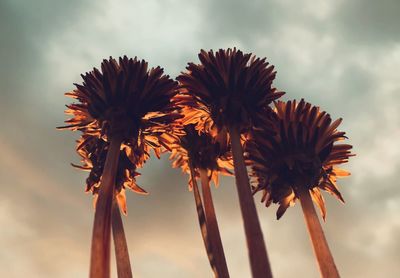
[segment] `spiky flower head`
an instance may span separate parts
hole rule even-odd
[[[320,191],[325,190],[343,202],[342,196],[337,187],[336,182],[338,177],[347,176],[351,173],[336,167],[341,164],[347,162],[351,154],[350,150],[352,146],[348,144],[337,143],[347,138],[344,133],[337,130],[342,118],[332,122],[330,115],[302,99],[299,103],[293,101],[283,102],[279,101],[275,103],[276,108],[275,121],[275,134],[271,134],[270,130],[255,129],[251,138],[245,146],[249,154],[249,163],[252,169],[255,185],[254,192],[263,191],[262,201],[268,206],[273,202],[280,205],[277,212],[277,219],[281,217],[289,206],[294,204],[299,195],[299,190],[306,188],[310,191],[312,198],[319,208],[324,219],[326,215],[326,211],[323,198]]]
[[[86,192],[91,192],[94,196],[94,202],[96,202],[100,186],[106,158],[110,144],[102,139],[94,136],[83,135],[77,142],[77,151],[81,158],[82,165],[78,165],[72,164],[74,167],[91,172],[86,180]],[[118,166],[116,176],[115,188],[117,200],[120,207],[123,212],[126,213],[126,206],[125,189],[129,188],[133,191],[140,194],[147,194],[147,192],[136,183],[136,176],[141,175],[136,170],[136,161],[132,161],[130,154],[130,148],[123,146],[119,155]]]
[[[211,50],[207,52],[202,49],[199,55],[200,64],[189,63],[186,71],[176,78],[180,83],[181,91],[185,94],[189,94],[193,96],[199,107],[207,112],[212,121],[206,118],[202,118],[198,123],[200,125],[205,125],[210,129],[216,129],[220,132],[224,132],[224,128],[230,126],[234,126],[240,129],[240,131],[247,130],[253,126],[257,126],[263,118],[267,115],[266,110],[271,109],[267,106],[285,93],[279,92],[272,86],[276,73],[273,66],[268,63],[265,58],[261,59],[251,54],[245,54],[236,48],[230,49],[225,50],[221,49],[215,53]]]
[[[192,167],[195,177],[200,177],[199,169],[207,170],[209,176],[216,186],[218,186],[219,174],[228,175],[232,175],[231,169],[233,168],[231,153],[223,150],[218,142],[210,134],[202,132],[198,132],[193,124],[188,124],[184,128],[186,134],[173,144],[170,159],[173,160],[173,167],[176,168],[181,167],[182,171],[188,173],[190,177],[189,180],[189,187],[191,190],[192,184],[192,180],[190,167]]]
[[[179,115],[176,111],[176,105],[171,99],[177,92],[177,83],[163,73],[163,69],[159,67],[148,69],[148,63],[143,60],[129,59],[125,56],[118,61],[114,59],[104,60],[101,65],[101,71],[95,68],[82,76],[83,84],[75,84],[77,89],[65,94],[80,101],[67,106],[66,114],[73,116],[66,121],[67,125],[63,128],[81,131],[85,134],[100,137],[107,141],[114,136],[120,137],[125,145],[131,148],[135,152],[140,151],[142,156],[135,158],[139,164],[143,163],[148,156],[148,149],[154,149],[158,154],[162,148],[171,143],[171,138],[179,134],[179,128],[174,124]]]

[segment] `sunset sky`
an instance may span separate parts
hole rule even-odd
[[[338,183],[346,203],[342,204],[325,194],[328,210],[327,220],[323,227],[342,277],[400,277],[400,52],[400,1],[396,0],[270,0],[266,1],[208,0],[85,1],[27,0],[0,0],[0,252],[0,277],[87,277],[93,216],[91,195],[84,193],[86,174],[71,167],[70,162],[78,163],[79,159],[74,150],[78,133],[55,130],[65,121],[64,105],[72,101],[63,95],[74,88],[73,83],[81,83],[80,74],[99,66],[103,58],[124,56],[145,58],[151,66],[161,65],[173,77],[179,74],[189,61],[198,61],[197,54],[201,50],[235,47],[267,59],[277,69],[276,87],[286,92],[284,100],[303,98],[329,112],[333,118],[344,118],[341,128],[346,132],[357,155],[344,167],[352,172],[351,176]],[[134,277],[212,277],[198,226],[192,193],[187,190],[187,176],[170,167],[167,154],[160,160],[152,157],[142,170],[137,182],[151,194],[144,197],[128,191],[128,216],[124,218]],[[275,217],[277,206],[263,207],[256,194],[259,215],[275,277],[320,277],[299,204],[289,209],[279,222]],[[234,179],[226,177],[218,189],[212,189],[228,265],[232,278],[251,277]]]

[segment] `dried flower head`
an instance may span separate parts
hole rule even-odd
[[[148,156],[149,149],[154,149],[157,155],[163,148],[168,147],[175,135],[179,135],[179,127],[174,124],[180,116],[176,111],[176,105],[171,99],[176,93],[176,82],[163,73],[163,69],[159,67],[148,69],[148,63],[143,60],[124,58],[119,58],[119,62],[112,58],[103,61],[101,65],[101,71],[95,68],[82,76],[83,84],[74,84],[78,88],[66,95],[78,100],[79,102],[67,106],[66,114],[73,116],[66,121],[67,125],[63,128],[81,131],[85,134],[100,137],[107,141],[113,136],[121,137],[124,145],[132,148],[132,152],[141,153],[135,160],[140,166]]]
[[[75,167],[83,170],[90,171],[88,178],[86,180],[86,192],[91,192],[94,196],[94,202],[96,202],[101,180],[103,173],[106,158],[109,147],[109,143],[100,138],[93,136],[85,135],[77,141],[77,151],[81,158],[82,165],[72,165]],[[128,188],[139,194],[147,194],[147,192],[136,183],[136,176],[141,175],[136,170],[136,161],[132,161],[128,155],[130,148],[123,146],[119,155],[118,166],[116,176],[115,189],[118,203],[122,211],[126,214],[126,204],[125,189]]]
[[[267,62],[265,58],[261,59],[256,57],[251,54],[246,54],[235,48],[225,50],[221,49],[215,53],[211,50],[207,52],[202,49],[199,55],[200,64],[189,63],[187,67],[187,72],[181,74],[177,79],[180,83],[182,92],[194,96],[193,101],[198,102],[197,107],[207,112],[208,117],[211,117],[212,121],[208,118],[203,116],[197,121],[198,125],[207,127],[208,131],[217,128],[219,132],[223,131],[228,126],[233,126],[237,127],[241,130],[247,130],[254,125],[258,125],[261,119],[265,118],[265,111],[269,109],[268,105],[274,100],[285,94],[272,87],[272,83],[275,77],[274,67]],[[199,119],[198,115],[194,114],[193,117]]]
[[[61,128],[80,131],[84,134],[78,144],[77,150],[83,158],[84,168],[90,170],[90,174],[87,180],[87,189],[93,192],[98,198],[94,219],[91,252],[90,277],[108,277],[110,270],[110,241],[113,200],[116,191],[117,200],[122,210],[126,213],[125,187],[129,187],[138,192],[145,193],[135,182],[136,168],[142,166],[149,156],[149,152],[152,148],[157,156],[171,145],[182,132],[177,120],[181,117],[172,98],[177,92],[177,83],[164,74],[160,67],[148,69],[148,64],[143,60],[129,59],[125,56],[117,61],[111,58],[102,62],[100,71],[96,68],[82,76],[83,84],[75,84],[77,89],[66,94],[79,102],[67,106],[66,114],[73,115],[66,122],[66,126]],[[125,246],[125,252],[117,252],[117,261],[130,273],[129,261],[125,257],[121,263],[121,254],[127,254],[126,242],[123,233],[122,223],[115,222],[114,228],[119,227],[119,232],[116,238],[122,239],[121,246]],[[123,270],[119,267],[118,274]]]
[[[204,169],[208,171],[208,175],[215,185],[218,185],[218,180],[219,174],[228,175],[232,175],[231,169],[233,169],[232,159],[230,152],[222,150],[219,143],[210,134],[196,131],[194,124],[188,124],[184,128],[186,134],[173,144],[170,159],[173,160],[173,167],[178,168],[179,166],[182,170],[190,175],[190,166],[192,166],[196,177],[200,177],[199,169]],[[189,179],[189,186],[192,187],[191,176]]]
[[[308,188],[314,201],[318,206],[324,219],[326,215],[325,205],[320,190],[325,190],[343,202],[342,197],[335,183],[338,177],[348,176],[350,173],[335,166],[347,162],[351,154],[352,145],[336,143],[346,138],[345,133],[337,130],[342,118],[332,122],[330,115],[319,110],[319,108],[301,100],[298,104],[296,101],[276,102],[275,134],[259,129],[254,130],[252,140],[248,142],[246,147],[249,154],[249,162],[252,168],[255,185],[255,192],[263,191],[262,202],[269,206],[271,202],[280,204],[277,214],[278,219],[282,216],[288,207],[293,204],[298,197],[299,188]]]
[[[241,134],[246,134],[253,126],[258,126],[268,118],[271,113],[271,109],[268,105],[283,94],[271,86],[275,76],[274,68],[264,59],[257,58],[251,54],[245,54],[235,48],[224,50],[220,49],[215,54],[212,50],[208,52],[201,50],[199,56],[200,64],[188,63],[187,72],[182,73],[177,79],[180,83],[180,90],[182,94],[189,95],[193,98],[187,100],[194,102],[203,113],[199,114],[194,113],[192,122],[196,124],[196,129],[212,135],[224,150],[231,148],[234,160],[236,183],[249,251],[252,273],[253,277],[272,277],[262,233],[253,199],[251,195],[249,181],[244,163],[242,146],[240,140]]]

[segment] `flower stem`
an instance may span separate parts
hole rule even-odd
[[[240,140],[240,133],[236,127],[229,127],[229,131],[231,139],[232,150],[237,190],[238,191],[240,206],[243,219],[249,255],[251,269],[253,278],[263,278],[272,277],[272,274],[266,248],[256,208],[251,190],[249,179],[243,156],[243,149]]]
[[[115,180],[118,164],[120,150],[120,146],[122,141],[120,138],[116,137],[111,139],[102,175],[101,184],[98,195],[94,219],[91,250],[90,273],[90,278],[106,278],[110,277],[110,249],[111,227],[111,218],[114,189]]]
[[[202,187],[202,192],[207,223],[208,228],[211,242],[215,251],[218,273],[220,278],[225,278],[229,277],[229,274],[223,247],[216,216],[212,198],[207,170],[203,169],[199,169]]]
[[[340,277],[323,231],[310,195],[308,188],[300,188],[298,191],[300,201],[306,223],[313,246],[314,252],[318,262],[321,274],[321,276],[327,278]]]
[[[199,223],[202,236],[205,247],[209,261],[211,267],[214,273],[215,277],[218,277],[218,274],[215,263],[215,259],[214,254],[212,249],[213,249],[208,236],[208,230],[205,213],[200,194],[195,175],[194,170],[189,160],[191,178],[193,189],[194,196],[198,218]]]
[[[120,210],[114,196],[112,212],[112,228],[114,243],[118,278],[132,278],[132,272],[130,262],[128,249],[122,220]]]

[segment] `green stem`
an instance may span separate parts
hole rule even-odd
[[[127,244],[122,220],[120,210],[114,196],[112,212],[112,228],[114,243],[118,278],[132,278],[132,273]]]
[[[333,278],[340,277],[326,239],[319,220],[314,206],[308,188],[300,188],[298,192],[301,205],[308,230],[313,246],[314,252],[320,268],[321,276],[325,278]]]
[[[111,227],[111,218],[114,189],[115,180],[118,164],[120,150],[120,146],[122,141],[120,138],[113,138],[110,143],[102,175],[101,184],[98,195],[94,219],[91,250],[90,273],[89,278],[106,278],[110,277],[110,249]]]
[[[193,188],[194,197],[195,201],[199,224],[203,240],[209,261],[211,267],[214,273],[215,277],[218,277],[218,274],[215,262],[215,257],[213,251],[213,249],[208,236],[208,230],[205,213],[200,194],[195,175],[194,170],[190,162],[189,161],[190,168],[190,172]]]
[[[210,239],[212,243],[215,252],[217,264],[217,268],[219,273],[219,277],[224,278],[229,277],[229,274],[225,256],[219,229],[212,198],[207,170],[203,169],[199,169],[201,181],[205,212],[206,216],[207,224],[209,231]]]
[[[251,269],[253,278],[267,278],[272,277],[272,274],[263,236],[256,208],[251,190],[250,184],[247,171],[244,160],[242,146],[240,140],[240,133],[236,127],[229,127],[229,131],[231,139],[235,176],[241,211],[243,219],[249,255]]]

